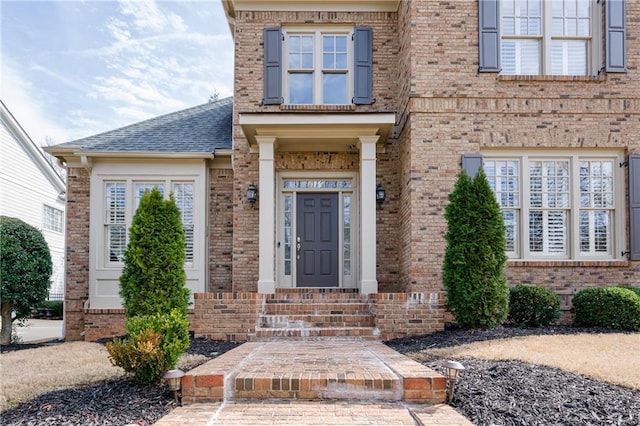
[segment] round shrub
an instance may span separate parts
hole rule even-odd
[[[599,326],[625,330],[640,331],[640,297],[633,291],[627,288],[615,287],[606,287],[602,288],[592,288],[579,291],[573,298],[573,310],[575,314],[574,321],[575,325],[587,326]]]
[[[552,291],[546,288],[533,286],[518,285],[510,289],[509,298],[509,313],[508,320],[522,327],[536,327],[549,325],[556,321],[560,315],[560,297]]]
[[[138,384],[144,385],[159,381],[167,371],[174,368],[181,354],[185,352],[189,345],[188,321],[179,308],[167,313],[159,313],[148,315],[131,317],[127,319],[126,328],[128,336],[125,340],[116,339],[106,345],[112,364],[121,367],[126,371],[133,374],[132,381]]]

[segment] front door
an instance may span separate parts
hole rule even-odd
[[[296,198],[297,202],[296,208],[297,236],[296,241],[297,277],[297,287],[337,287],[339,283],[338,218],[338,193],[298,193]]]

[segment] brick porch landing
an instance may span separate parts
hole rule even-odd
[[[188,372],[183,379],[183,404],[206,403],[219,401],[276,399],[297,400],[338,400],[401,401],[424,404],[437,404],[444,401],[446,383],[443,376],[376,341],[331,339],[333,340],[248,342]]]

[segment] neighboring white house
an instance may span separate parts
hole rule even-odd
[[[31,139],[2,101],[0,101],[1,111],[0,142],[0,215],[18,218],[41,230],[49,246],[53,264],[52,284],[50,291],[50,298],[61,298],[64,293],[65,226],[65,202],[66,188],[63,179],[47,160],[43,151]]]

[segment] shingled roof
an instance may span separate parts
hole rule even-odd
[[[232,121],[233,97],[224,99],[153,118],[121,128],[57,145],[53,148],[76,148],[86,152],[130,152],[169,153],[173,152],[188,153],[214,153],[217,149],[232,149]]]

